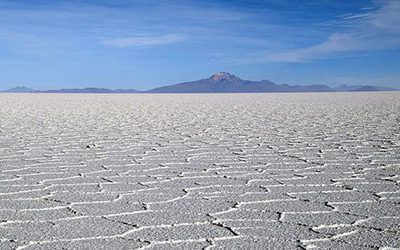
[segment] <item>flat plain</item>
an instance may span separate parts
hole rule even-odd
[[[119,94],[0,94],[0,249],[169,249],[387,249],[400,248],[400,92],[377,92],[371,93],[228,94]]]

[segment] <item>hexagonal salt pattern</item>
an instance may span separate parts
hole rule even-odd
[[[63,94],[0,94],[0,249],[169,249],[391,249],[400,247],[400,92],[382,93],[257,94],[143,95]]]

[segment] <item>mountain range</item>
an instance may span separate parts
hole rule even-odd
[[[146,92],[153,93],[248,93],[271,92],[324,92],[335,91],[329,87],[324,85],[297,86],[292,86],[284,84],[280,85],[274,83],[268,80],[254,81],[243,80],[232,74],[225,72],[219,72],[206,79],[198,80],[199,81],[186,82],[168,86],[152,89]]]
[[[289,92],[337,92],[360,91],[396,91],[396,89],[378,86],[362,85],[342,85],[335,87],[330,87],[326,85],[297,85],[277,84],[268,80],[253,81],[245,80],[227,72],[219,72],[208,78],[195,81],[180,83],[152,89],[145,91],[141,91],[133,89],[117,89],[113,90],[105,88],[85,88],[81,89],[77,88],[69,89],[60,89],[40,91],[24,87],[17,87],[3,91],[1,92],[14,93],[266,93]]]

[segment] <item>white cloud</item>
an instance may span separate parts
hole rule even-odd
[[[392,0],[386,5],[376,13],[376,17],[373,21],[373,25],[377,28],[383,29],[383,30],[391,32],[400,33],[400,1],[396,0]]]
[[[185,37],[179,34],[168,34],[170,35],[156,36],[140,36],[121,38],[109,40],[103,42],[107,45],[121,48],[130,47],[152,46],[168,44],[176,43],[185,40]]]
[[[342,16],[340,23],[347,27],[351,27],[346,31],[333,33],[322,43],[312,46],[283,51],[271,52],[265,54],[261,61],[290,62],[307,62],[328,57],[334,55],[349,52],[366,51],[383,49],[398,48],[400,45],[400,1],[395,0],[391,0],[386,2],[384,6],[377,10],[373,10],[367,13]]]

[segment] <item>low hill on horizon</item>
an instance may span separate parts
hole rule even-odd
[[[3,91],[0,92],[11,93],[30,93],[36,91],[33,89],[22,86],[19,86]]]
[[[396,89],[392,88],[378,86],[364,85],[349,85],[343,84],[345,85],[341,85],[334,88],[336,91],[343,92],[349,92],[366,91],[396,91]]]
[[[113,90],[105,88],[100,88],[86,87],[88,88],[78,89],[80,88],[68,89],[46,90],[47,91],[35,91],[35,93],[139,93],[140,91],[133,89],[119,89]]]

